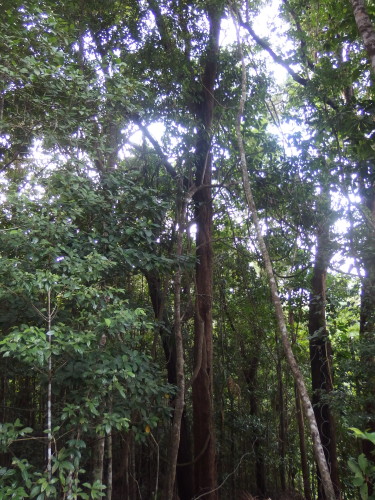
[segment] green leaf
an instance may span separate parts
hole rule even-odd
[[[353,485],[359,487],[365,482],[364,478],[362,477],[354,477],[352,480]]]
[[[368,467],[368,463],[367,459],[363,453],[358,457],[358,463],[360,468],[365,475],[366,472]]]
[[[360,491],[361,499],[364,500],[368,500],[368,487],[366,483],[365,483],[360,487]]]
[[[351,459],[348,460],[348,465],[351,470],[355,473],[357,477],[363,477],[362,471],[355,460],[351,458]]]

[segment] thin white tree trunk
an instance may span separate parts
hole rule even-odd
[[[52,326],[51,298],[51,290],[49,289],[47,293],[47,319],[48,317],[47,325],[48,329],[47,332],[49,348],[48,367],[48,377],[47,400],[47,433],[48,437],[47,456],[47,464],[48,478],[50,482],[52,478],[52,334],[51,330]]]
[[[375,32],[374,27],[368,14],[366,8],[364,0],[351,0],[355,21],[360,34],[364,43],[365,48],[368,54],[369,59],[372,69],[375,75]]]
[[[316,461],[321,475],[321,479],[327,500],[336,500],[336,498],[328,467],[321,442],[317,425],[312,406],[301,371],[295,358],[290,343],[284,314],[281,303],[270,257],[263,236],[251,187],[248,171],[244,144],[241,129],[241,121],[244,114],[244,107],[246,99],[246,68],[240,38],[238,27],[236,23],[238,49],[240,51],[242,66],[241,95],[236,125],[236,133],[238,145],[240,153],[240,162],[244,189],[247,205],[255,227],[258,243],[263,259],[270,286],[271,294],[285,355],[297,385],[304,411],[308,422],[313,443],[313,448]]]
[[[113,455],[112,430],[106,437],[107,464],[107,475],[106,480],[107,478],[106,500],[112,500],[113,484]],[[109,413],[112,413],[113,408],[112,401],[112,395],[109,395],[109,399],[108,408]]]

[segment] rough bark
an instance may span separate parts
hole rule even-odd
[[[216,455],[215,446],[213,404],[213,385],[212,360],[213,356],[212,341],[212,283],[213,279],[212,264],[212,195],[210,186],[212,173],[211,138],[214,104],[214,86],[216,78],[219,49],[219,39],[221,12],[217,5],[211,4],[207,9],[210,26],[208,47],[205,57],[204,70],[202,78],[202,90],[197,107],[197,117],[199,125],[195,155],[195,185],[199,188],[194,195],[195,213],[197,229],[196,244],[196,300],[194,324],[194,378],[192,386],[194,450],[195,457],[194,472],[196,496],[205,493],[206,500],[217,500],[216,486],[217,480],[215,459]]]
[[[328,403],[325,396],[333,390],[331,363],[331,348],[327,330],[325,306],[326,302],[326,275],[331,253],[330,246],[328,218],[324,218],[318,230],[317,239],[317,247],[313,272],[309,308],[309,338],[311,371],[313,395],[312,400],[315,416],[331,477],[335,490],[336,496],[340,497],[340,491],[336,445],[336,433],[334,419]],[[325,497],[318,470],[318,499],[325,499]]]
[[[364,0],[350,0],[353,8],[353,11],[356,24],[363,41],[366,50],[368,55],[372,70],[375,75],[375,32],[374,27],[368,14],[366,8]]]
[[[252,191],[247,167],[247,163],[244,144],[241,129],[241,122],[244,112],[244,107],[246,99],[246,69],[241,45],[239,35],[239,31],[237,28],[237,36],[238,46],[241,54],[242,66],[241,96],[238,114],[236,124],[236,133],[240,156],[240,163],[242,175],[244,191],[247,205],[254,224],[258,243],[263,259],[270,286],[271,295],[283,347],[286,358],[298,388],[304,410],[309,426],[313,444],[314,455],[318,465],[325,493],[328,500],[336,500],[336,497],[321,442],[312,405],[307,391],[303,376],[293,353],[289,339],[286,322],[271,261],[262,232]]]

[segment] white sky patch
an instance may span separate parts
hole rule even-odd
[[[250,21],[252,27],[257,36],[266,40],[277,55],[286,57],[286,53],[293,50],[293,43],[288,38],[286,34],[288,26],[286,22],[281,18],[279,12],[280,0],[272,0],[262,8],[260,13],[253,17]],[[220,45],[224,46],[231,45],[236,43],[236,31],[232,18],[230,17],[222,20],[220,38]],[[265,57],[277,83],[284,83],[287,76],[287,71],[281,66],[275,63],[270,55],[265,51],[262,52]],[[242,30],[242,35],[249,36],[245,30]]]
[[[197,225],[198,224],[194,223],[190,225],[188,229],[190,237],[194,238],[195,239],[197,232]]]
[[[133,133],[130,131],[130,135],[128,137],[128,141],[126,141],[130,143],[125,145],[120,152],[120,158],[122,159],[129,155],[133,155],[131,143],[141,145],[144,139],[143,134],[141,130],[137,128]],[[162,139],[165,133],[166,128],[163,122],[153,122],[147,126],[147,128],[154,139],[160,144],[162,143]],[[127,135],[129,132],[124,129],[122,132]]]

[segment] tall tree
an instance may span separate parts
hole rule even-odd
[[[311,282],[311,291],[309,305],[309,338],[312,386],[313,391],[312,402],[322,444],[337,497],[340,497],[340,485],[339,481],[336,445],[336,428],[330,404],[327,400],[333,389],[332,352],[326,324],[326,276],[332,252],[332,244],[330,240],[330,196],[326,189],[322,188],[323,191],[317,200],[317,214],[321,214],[318,221],[315,260]],[[320,476],[318,471],[318,498],[325,498],[325,494],[320,480]]]
[[[216,80],[219,50],[219,39],[222,8],[218,3],[213,2],[207,5],[207,12],[209,23],[209,36],[202,80],[202,89],[197,103],[198,133],[195,155],[195,184],[198,189],[194,196],[195,210],[195,218],[197,226],[196,247],[197,264],[196,269],[196,299],[194,323],[194,357],[193,408],[194,447],[196,460],[195,466],[195,488],[196,496],[204,493],[207,498],[213,500],[217,499],[216,482],[216,459],[213,408],[213,335],[212,312],[213,277],[212,232],[212,155],[211,148],[213,129],[214,107],[215,103],[214,90]]]
[[[295,379],[300,394],[306,417],[308,421],[312,438],[315,456],[319,469],[323,486],[327,499],[332,500],[336,498],[327,463],[325,457],[311,403],[301,371],[294,356],[288,336],[288,332],[279,294],[272,264],[266,244],[263,236],[249,179],[245,148],[241,128],[241,121],[243,116],[246,99],[246,67],[239,34],[239,29],[237,26],[237,38],[238,48],[241,53],[241,95],[236,125],[236,134],[240,155],[240,163],[246,202],[253,220],[256,232],[257,240],[263,258],[266,271],[270,286],[272,300],[286,358]]]

